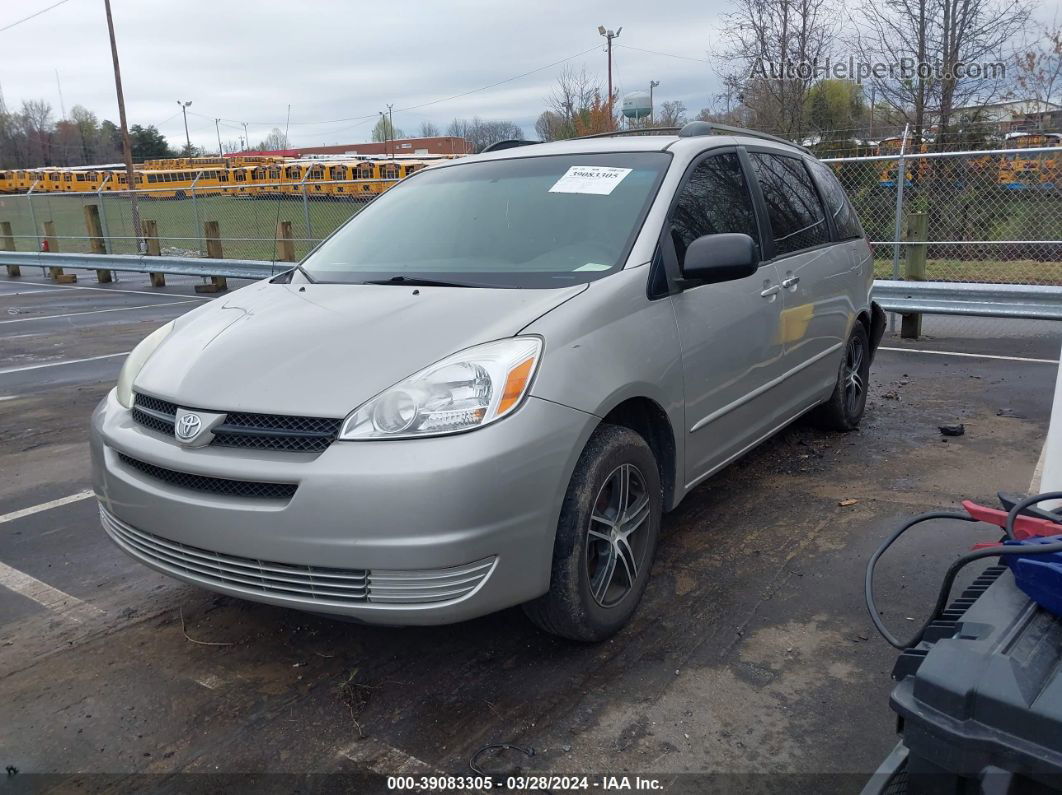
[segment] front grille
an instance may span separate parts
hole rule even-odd
[[[192,474],[169,469],[138,460],[122,453],[118,453],[119,460],[124,464],[148,476],[179,488],[222,495],[249,498],[290,500],[297,488],[297,484],[234,480]]]
[[[367,571],[282,564],[220,553],[168,540],[135,528],[119,520],[100,506],[101,521],[108,534],[126,550],[172,573],[185,575],[214,584],[243,590],[276,595],[306,601],[337,604],[364,603],[367,599]]]
[[[174,433],[175,417],[178,407],[174,404],[141,394],[136,394],[134,399],[133,416],[134,421],[160,433],[173,437]]]
[[[214,437],[210,444],[220,446],[300,452],[321,452],[336,439],[343,419],[234,412],[227,415],[224,422],[213,429]],[[175,415],[179,407],[174,403],[138,393],[134,397],[133,420],[154,431],[172,437],[174,433]]]
[[[234,412],[228,415],[225,422],[215,428],[213,444],[224,446],[309,452],[318,452],[328,447],[336,439],[342,420],[338,419]]]
[[[166,539],[136,528],[118,519],[100,505],[101,521],[105,530],[127,552],[173,575],[184,576],[207,586],[213,585],[247,594],[270,594],[307,607],[367,603],[411,606],[451,601],[470,595],[492,572],[496,561],[494,557],[455,567],[425,570],[379,570],[345,569],[273,562],[216,552]]]

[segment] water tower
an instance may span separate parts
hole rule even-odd
[[[650,93],[645,91],[636,91],[628,94],[623,98],[622,107],[622,112],[623,116],[629,119],[639,120],[650,116],[652,112],[652,99]]]

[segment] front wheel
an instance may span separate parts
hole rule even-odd
[[[632,616],[645,589],[655,551],[662,511],[662,495],[657,461],[642,436],[624,427],[605,424],[597,428],[580,457],[566,494],[556,534],[550,589],[545,595],[523,606],[526,614],[539,627],[554,634],[579,641],[599,641],[617,632]]]
[[[867,333],[862,324],[857,321],[848,339],[840,366],[834,391],[828,401],[817,409],[814,418],[819,425],[829,430],[850,431],[858,427],[865,411],[869,378],[870,352]]]

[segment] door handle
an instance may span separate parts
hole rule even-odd
[[[768,298],[780,292],[781,288],[779,285],[773,285],[761,291],[761,297]]]
[[[800,282],[800,278],[797,276],[792,276],[785,279],[781,282],[781,288],[788,288],[796,286]]]

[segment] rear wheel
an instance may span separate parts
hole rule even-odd
[[[858,427],[865,410],[869,377],[870,354],[867,333],[861,322],[856,322],[846,344],[834,391],[829,400],[817,409],[814,418],[819,425],[829,430],[850,431]]]
[[[549,593],[523,606],[531,620],[546,631],[576,640],[599,641],[615,633],[627,622],[638,605],[648,580],[660,526],[662,498],[657,462],[643,437],[626,428],[604,424],[594,433],[583,452],[568,487],[556,535]]]

